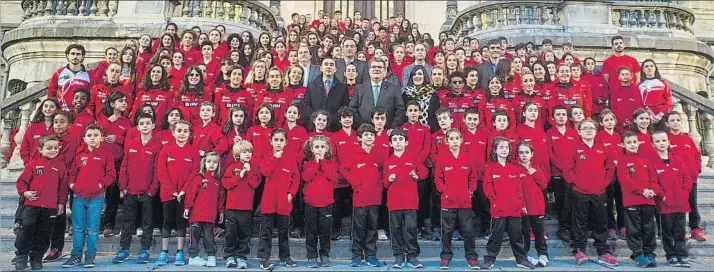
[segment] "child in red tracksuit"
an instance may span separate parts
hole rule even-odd
[[[418,181],[425,179],[428,174],[427,169],[417,156],[404,152],[408,143],[408,136],[406,131],[399,129],[394,129],[389,136],[391,146],[395,152],[383,163],[383,179],[384,185],[387,190],[387,206],[389,210],[389,221],[393,252],[395,257],[393,268],[402,268],[406,260],[412,268],[419,268],[424,267],[417,258],[420,251],[417,237],[418,233],[417,224],[417,210],[419,206]]]
[[[95,266],[94,261],[96,254],[96,244],[99,234],[99,227],[104,199],[104,189],[115,181],[116,173],[113,155],[105,148],[100,148],[100,143],[104,140],[103,131],[98,125],[89,125],[86,129],[84,135],[85,146],[76,154],[69,176],[69,188],[74,191],[72,221],[74,230],[72,239],[73,243],[72,255],[62,266],[66,268],[71,268],[80,265],[86,234],[87,248],[84,267],[90,268]]]
[[[269,157],[272,153],[270,142],[270,134],[275,128],[275,114],[273,108],[268,104],[260,104],[255,111],[256,112],[255,119],[252,126],[247,130],[245,139],[253,145],[254,155],[255,159],[261,160],[265,157]]]
[[[380,156],[380,161],[386,160],[390,154],[390,147],[389,145],[390,141],[389,134],[386,127],[387,119],[387,112],[383,107],[379,106],[373,108],[370,114],[371,118],[371,122],[375,128],[376,133],[372,152]],[[387,190],[382,190],[382,202],[379,208],[378,219],[378,240],[385,240],[389,239],[387,235],[387,230],[389,230],[389,211],[387,205]]]
[[[701,221],[697,201],[697,189],[698,177],[701,173],[702,169],[702,155],[698,147],[687,133],[681,131],[682,117],[678,112],[674,111],[664,116],[662,120],[666,121],[666,125],[668,129],[667,135],[670,143],[669,147],[672,153],[680,158],[685,169],[692,171],[692,188],[689,192],[688,198],[690,210],[688,216],[689,222],[689,226],[691,230],[691,238],[700,241],[707,241],[703,230],[700,225]]]
[[[692,171],[688,171],[681,157],[670,151],[671,146],[668,139],[668,133],[657,131],[652,134],[652,141],[658,156],[652,158],[652,166],[655,171],[661,191],[660,195],[655,199],[657,207],[661,217],[662,245],[669,265],[677,267],[691,267],[688,258],[688,251],[686,243],[686,213],[690,211],[690,207],[687,201],[689,197],[689,191],[693,188],[692,184],[696,176],[692,176]]]
[[[233,162],[226,169],[225,174],[222,179],[223,186],[226,190],[226,199],[225,224],[226,228],[224,254],[227,268],[234,268],[244,269],[248,267],[247,260],[247,256],[250,252],[249,244],[249,240],[252,235],[253,207],[253,198],[255,189],[261,183],[258,174],[257,164],[251,163],[252,155],[252,146],[250,142],[240,140],[233,145],[232,152]]]
[[[287,139],[287,132],[281,128],[277,128],[270,133],[270,143],[272,147],[272,154],[264,157],[261,163],[260,172],[265,178],[265,183],[260,206],[261,211],[260,248],[257,256],[261,261],[260,268],[267,271],[275,266],[269,261],[272,245],[272,231],[275,226],[278,230],[278,237],[279,257],[282,265],[292,267],[298,266],[290,257],[290,251],[288,238],[290,216],[293,205],[292,201],[299,187],[300,175],[296,160],[284,152]]]
[[[228,143],[223,143],[224,139],[220,128],[216,123],[212,121],[215,116],[215,105],[211,102],[206,101],[206,102],[201,103],[199,114],[200,124],[194,123],[193,126],[194,130],[193,137],[193,145],[199,150],[199,154],[202,156],[211,151],[216,151],[220,156],[228,150]]]
[[[631,118],[631,114],[637,109],[644,106],[638,86],[631,84],[631,71],[626,67],[621,67],[618,72],[618,83],[612,79],[610,80],[611,94],[609,101],[610,108],[620,122],[616,129],[617,133],[623,133],[628,130],[631,130],[635,121]]]
[[[603,129],[596,135],[595,142],[603,144],[610,159],[617,162],[623,153],[621,135],[614,130],[617,125],[617,120],[615,115],[610,109],[604,108],[598,116],[600,127]],[[622,198],[621,187],[615,176],[613,181],[608,186],[606,191],[607,197],[608,233],[608,240],[618,240],[617,231],[619,230],[622,237],[626,236],[626,231],[624,223],[624,212],[622,209]]]
[[[172,126],[171,130],[174,137],[174,142],[165,145],[161,151],[157,160],[157,165],[156,174],[159,182],[160,192],[164,218],[162,229],[162,251],[156,261],[157,265],[161,266],[166,264],[168,260],[168,248],[169,240],[172,228],[176,230],[177,234],[177,251],[174,265],[184,265],[185,263],[183,248],[184,241],[186,234],[187,221],[183,217],[184,206],[183,197],[189,186],[193,178],[197,175],[200,165],[200,156],[196,147],[189,144],[188,141],[191,129],[190,125],[186,120],[181,120]]]
[[[306,159],[302,166],[302,177],[304,184],[302,191],[305,204],[304,219],[305,224],[306,244],[308,267],[315,268],[322,266],[327,267],[331,266],[329,255],[331,246],[330,244],[332,225],[332,218],[334,198],[334,185],[339,179],[337,163],[333,160],[331,146],[328,138],[322,135],[318,135],[309,139],[305,145],[304,151]],[[319,264],[317,259],[318,255],[318,239],[320,244],[319,255],[320,259]]]
[[[572,219],[573,239],[571,245],[576,264],[581,265],[589,260],[583,252],[587,243],[588,231],[591,231],[595,239],[594,245],[599,256],[598,262],[607,266],[614,266],[618,265],[617,259],[611,255],[607,240],[607,219],[605,190],[612,179],[614,167],[614,161],[608,158],[603,145],[594,141],[597,130],[597,124],[590,119],[585,119],[579,125],[578,129],[581,139],[573,141],[570,157],[564,161],[563,174],[566,182],[572,184]]]
[[[519,162],[513,164],[520,168],[521,172],[519,173],[523,186],[523,194],[525,201],[527,212],[522,218],[522,232],[524,239],[524,251],[529,262],[534,265],[547,266],[548,262],[548,252],[544,227],[544,219],[546,212],[545,207],[546,203],[543,191],[547,189],[549,180],[547,174],[540,165],[531,160],[536,152],[532,145],[532,142],[524,142],[519,143],[516,150]],[[538,257],[537,259],[528,255],[531,240],[535,240],[535,246]]]
[[[24,207],[22,214],[24,225],[20,230],[15,241],[16,253],[16,260],[15,267],[18,272],[27,268],[27,261],[29,256],[32,269],[37,270],[42,269],[42,258],[50,245],[50,238],[54,224],[54,216],[64,213],[68,189],[67,185],[68,175],[65,165],[60,160],[53,160],[59,155],[59,141],[57,137],[48,135],[40,138],[38,142],[40,157],[27,163],[16,183],[17,192],[24,197]]]
[[[119,218],[122,225],[120,229],[127,230],[132,230],[138,227],[148,230],[152,229],[152,218],[153,210],[152,199],[158,188],[158,183],[155,172],[156,166],[156,159],[162,147],[159,139],[153,136],[154,121],[151,115],[144,113],[139,113],[137,127],[141,134],[139,138],[125,140],[124,155],[119,172],[118,187],[122,196],[123,218]],[[121,248],[113,262],[120,263],[128,260],[132,231],[122,231],[120,241]],[[152,241],[150,235],[142,235],[138,263],[148,263],[150,255],[149,251]],[[141,210],[141,226],[134,226],[135,218]]]
[[[491,132],[484,128],[479,127],[480,120],[479,111],[475,108],[468,108],[464,114],[464,126],[461,131],[463,137],[464,151],[472,157],[476,164],[479,177],[483,177],[483,173],[485,169],[487,156],[486,151],[488,146],[487,142]],[[477,238],[484,238],[490,230],[490,222],[489,203],[483,192],[483,181],[479,180],[475,194],[472,200],[472,208],[475,214],[476,223],[474,232]]]
[[[199,174],[189,184],[186,196],[185,208],[183,212],[183,218],[189,220],[191,238],[189,248],[189,265],[198,266],[216,267],[216,259],[215,254],[217,250],[213,233],[213,228],[217,215],[219,219],[218,223],[223,222],[225,205],[224,207],[225,195],[224,190],[220,181],[220,156],[215,152],[208,152],[201,160],[201,164]],[[199,241],[203,235],[204,249],[209,257],[206,260],[199,256]]]
[[[632,119],[634,123],[632,127],[632,131],[636,132],[636,135],[639,141],[640,145],[638,150],[638,154],[645,158],[653,157],[656,153],[651,141],[651,131],[652,131],[650,115],[645,109],[639,108],[633,112]]]
[[[449,150],[440,154],[436,161],[434,177],[436,190],[441,193],[441,241],[442,247],[440,269],[449,269],[453,256],[451,247],[452,237],[457,224],[464,238],[465,256],[471,269],[477,269],[478,267],[475,239],[473,229],[473,213],[471,199],[477,188],[478,172],[474,161],[469,159],[469,154],[462,150],[463,139],[461,133],[455,129],[448,129],[445,134]]]
[[[244,107],[237,105],[230,109],[230,110],[224,118],[226,120],[223,124],[221,130],[223,137],[223,144],[227,151],[222,156],[221,165],[229,165],[237,160],[232,151],[235,144],[243,140],[246,136],[245,134],[247,129],[247,111]],[[251,149],[252,151],[252,144]]]
[[[490,129],[491,132],[487,140],[487,154],[491,154],[490,153],[494,147],[492,146],[493,140],[497,137],[502,137],[508,140],[508,141],[511,146],[511,150],[515,150],[516,145],[519,140],[519,136],[512,131],[514,130],[509,130],[510,125],[513,120],[509,119],[509,115],[506,111],[502,110],[496,110],[492,115],[492,119],[490,123],[492,126]]]
[[[353,189],[352,244],[352,257],[351,266],[359,267],[364,256],[368,265],[375,267],[382,266],[376,256],[376,251],[378,211],[382,196],[383,184],[381,178],[382,157],[374,151],[374,141],[376,132],[373,126],[369,124],[361,124],[357,131],[357,135],[361,144],[349,158],[342,159],[347,165],[344,170],[345,177]]]
[[[639,267],[656,267],[654,251],[656,247],[655,206],[655,197],[661,194],[654,169],[649,159],[638,154],[638,150],[640,143],[634,132],[625,132],[622,136],[625,153],[617,162],[617,175],[622,187],[623,203],[627,233],[627,244],[632,252],[631,257]]]
[[[336,183],[334,192],[335,202],[333,213],[333,221],[332,240],[340,240],[343,232],[342,223],[344,217],[348,214],[349,202],[353,195],[353,190],[347,178],[348,174],[346,169],[350,166],[351,160],[349,159],[352,153],[361,148],[358,138],[357,131],[353,128],[355,111],[349,107],[344,106],[339,109],[337,114],[341,128],[330,136],[330,141],[333,145],[340,175],[340,180]],[[316,127],[319,127],[322,120],[319,114],[315,119]]]
[[[291,104],[285,108],[283,127],[287,133],[287,140],[285,152],[288,156],[295,157],[300,169],[305,156],[304,149],[305,143],[308,139],[308,134],[306,129],[297,123],[300,118],[300,110],[297,104]],[[293,230],[291,232],[291,238],[302,238],[304,226],[304,199],[302,195],[302,187],[300,187],[293,202],[292,221]]]
[[[572,205],[566,204],[571,202],[572,188],[571,183],[564,179],[564,172],[567,166],[568,161],[572,155],[572,144],[580,138],[576,130],[568,125],[567,111],[563,105],[556,105],[551,112],[554,125],[546,133],[551,165],[551,178],[550,185],[555,197],[556,205],[556,211],[559,225],[559,229],[556,235],[563,241],[570,241],[572,222]]]
[[[59,107],[59,102],[54,98],[48,98],[43,100],[39,107],[34,111],[33,118],[26,129],[21,142],[20,149],[20,156],[23,162],[27,163],[40,156],[35,150],[37,143],[42,136],[51,135],[53,131],[53,118]],[[14,138],[10,140],[14,142]]]
[[[428,169],[433,168],[433,164],[428,159],[431,148],[431,136],[429,127],[420,122],[421,110],[420,104],[417,101],[411,100],[405,104],[407,121],[399,127],[406,132],[411,143],[405,151],[406,153],[417,157],[418,162],[425,165]],[[417,226],[420,232],[420,236],[427,239],[431,239],[432,230],[427,230],[425,226],[426,219],[429,218],[430,211],[433,207],[431,204],[431,194],[433,181],[427,174],[427,178],[418,182],[419,208],[417,212]]]
[[[491,269],[494,265],[497,256],[500,250],[504,232],[508,233],[511,247],[518,267],[534,269],[535,265],[526,258],[527,254],[524,249],[524,238],[522,232],[522,216],[528,213],[523,193],[523,181],[521,175],[522,169],[510,162],[513,156],[511,145],[505,137],[495,137],[492,143],[493,148],[489,153],[489,162],[484,173],[483,181],[484,193],[491,202],[491,235],[486,245],[487,253],[480,267],[484,269]]]

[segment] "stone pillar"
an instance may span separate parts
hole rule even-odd
[[[395,6],[394,7],[395,15],[400,13],[403,14],[405,19],[406,19],[405,9],[406,5],[406,0],[395,0],[394,3]]]
[[[456,16],[458,13],[458,5],[456,0],[447,0],[446,3],[445,21],[441,27],[441,31],[448,31],[454,23],[456,18]]]
[[[363,18],[367,18],[370,20],[375,17],[375,5],[374,1],[364,1],[363,4],[362,8],[363,8],[362,12],[362,16]]]
[[[280,0],[270,0],[269,4],[269,8],[270,7],[272,11],[273,9],[274,14],[280,16],[280,6],[281,8]]]
[[[9,179],[9,172],[7,168],[9,161],[5,160],[7,154],[15,151],[10,149],[11,145],[11,141],[15,140],[10,138],[13,127],[13,122],[16,112],[15,110],[6,112],[2,119],[2,134],[3,132],[2,140],[0,143],[0,181],[4,181]]]
[[[334,7],[334,1],[323,1],[323,11],[330,16],[331,19],[335,8]]]
[[[122,0],[116,2],[117,8],[117,14],[112,18],[116,23],[133,24],[138,24],[155,25],[155,28],[161,32],[165,26],[168,18],[172,15],[168,13],[168,7],[171,3],[167,0],[163,1],[138,1]]]
[[[19,153],[22,140],[27,129],[29,125],[30,116],[35,108],[35,102],[24,105],[20,107],[20,127],[18,132],[13,140],[16,142],[16,147],[14,151],[10,162],[8,162],[7,170],[20,170],[24,168],[23,162],[21,158]]]
[[[712,125],[714,124],[713,119],[714,121],[714,115],[707,113],[703,113],[704,121],[704,126],[703,145],[702,143],[703,148],[708,154],[714,154],[714,129]],[[711,155],[709,155],[710,158],[707,163],[707,167],[711,168],[714,164],[714,160]]]
[[[570,31],[585,33],[594,33],[613,34],[617,33],[617,28],[611,24],[612,20],[609,2],[591,1],[563,1],[562,7],[563,19],[562,24]]]

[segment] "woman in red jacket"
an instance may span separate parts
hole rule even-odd
[[[228,120],[229,112],[234,106],[242,106],[246,111],[246,117],[252,116],[253,97],[252,94],[247,91],[243,88],[243,72],[241,66],[233,66],[228,69],[229,79],[228,84],[224,84],[215,95],[214,102],[217,108],[217,113],[218,123],[224,123]],[[250,122],[246,122],[248,125]]]
[[[332,158],[332,151],[329,139],[324,136],[320,135],[312,138],[305,143],[305,161],[302,167],[302,178],[305,183],[303,190],[305,204],[305,222],[306,244],[308,263],[308,267],[312,268],[332,266],[329,260],[330,246],[330,232],[332,228],[332,212],[334,200],[333,196],[335,183],[339,178],[337,164]],[[319,254],[320,260],[320,264],[318,264],[318,239],[320,244]]]
[[[517,147],[517,154],[519,162],[514,164],[518,166],[521,170],[520,176],[522,180],[523,188],[523,194],[525,201],[527,212],[522,219],[522,232],[524,239],[524,251],[528,254],[530,247],[530,241],[535,239],[535,245],[538,256],[537,259],[527,255],[527,260],[534,265],[540,265],[544,267],[548,265],[548,253],[546,241],[547,237],[544,230],[544,217],[546,213],[545,206],[546,204],[543,192],[548,186],[548,174],[543,168],[536,164],[532,163],[531,159],[535,153],[535,150],[531,144],[531,142],[520,142]]]
[[[535,265],[527,260],[527,253],[524,249],[524,238],[522,232],[522,215],[527,214],[527,208],[523,193],[523,183],[521,175],[522,171],[518,166],[510,163],[512,156],[512,147],[508,140],[500,136],[492,140],[493,149],[489,153],[489,162],[486,167],[483,179],[484,193],[490,201],[491,223],[491,235],[486,246],[487,253],[480,267],[484,269],[491,269],[500,251],[504,232],[508,233],[512,250],[518,267],[534,269]]]
[[[278,236],[279,258],[282,263],[290,268],[298,265],[291,260],[288,236],[290,224],[290,216],[293,206],[292,201],[298,190],[300,181],[300,175],[296,159],[283,153],[287,140],[287,134],[283,128],[277,128],[270,133],[270,143],[272,147],[272,154],[266,155],[261,163],[260,172],[265,178],[264,188],[260,205],[261,212],[260,247],[258,254],[261,269],[268,270],[275,266],[269,260],[271,255],[272,243],[272,228],[278,228]]]
[[[638,86],[642,99],[643,104],[650,113],[653,123],[658,124],[662,119],[672,108],[672,95],[670,85],[661,76],[655,62],[650,59],[648,59],[642,62],[641,78],[641,82]],[[664,129],[664,124],[657,126]]]
[[[480,101],[478,107],[479,111],[479,115],[484,122],[480,123],[480,128],[485,128],[488,130],[494,130],[494,126],[492,122],[494,113],[498,110],[503,110],[507,112],[510,120],[508,130],[512,132],[515,128],[515,115],[513,105],[508,99],[504,98],[503,87],[503,83],[501,78],[495,75],[488,79],[488,85],[489,89],[486,94],[486,97]]]
[[[141,105],[148,104],[152,106],[154,110],[154,116],[164,116],[167,110],[174,102],[174,92],[171,90],[167,80],[168,74],[161,65],[155,64],[148,69],[147,74],[144,78],[139,88],[132,108],[131,115],[134,116]],[[156,127],[157,128],[163,127],[163,122],[157,118]]]
[[[39,154],[36,150],[38,140],[43,136],[53,134],[53,118],[59,107],[59,103],[57,99],[53,98],[46,98],[39,106],[32,115],[33,117],[23,136],[20,148],[20,155],[23,162],[28,163],[32,160],[38,158]]]
[[[119,80],[119,77],[121,73],[121,66],[116,63],[111,63],[106,70],[106,80],[101,83],[93,85],[90,91],[90,98],[88,104],[89,109],[94,111],[96,117],[99,118],[102,114],[102,105],[107,98],[110,92],[117,91],[122,92],[126,97],[126,101],[129,106],[133,105],[133,93],[134,89],[133,86]],[[124,112],[124,116],[128,116],[129,111]]]
[[[182,82],[180,90],[178,94],[178,99],[177,103],[179,108],[182,112],[185,119],[192,125],[200,123],[200,119],[199,114],[201,103],[205,101],[206,91],[203,75],[198,67],[193,66],[188,69]]]
[[[284,87],[286,92],[292,93],[293,97],[290,103],[293,104],[298,105],[299,108],[302,108],[302,102],[305,96],[306,92],[306,88],[302,85],[304,78],[304,72],[302,67],[298,66],[288,66],[284,72]],[[301,126],[302,124],[300,120]]]
[[[275,113],[275,127],[282,127],[285,120],[285,112],[287,108],[292,102],[292,94],[284,90],[283,83],[283,77],[282,73],[279,69],[274,67],[269,70],[268,75],[268,85],[267,90],[257,95],[255,103],[259,105],[266,103],[271,105]]]
[[[251,93],[254,99],[255,99],[258,94],[265,92],[267,88],[268,64],[264,61],[260,59],[256,59],[250,66],[250,72],[246,75],[245,86],[247,90]]]
[[[519,119],[526,116],[526,120],[518,120],[518,124],[527,121],[527,116],[525,114],[525,105],[528,103],[532,103],[536,104],[537,118],[535,121],[537,127],[543,128],[543,120],[550,114],[545,110],[547,105],[543,97],[539,96],[535,90],[536,80],[535,76],[531,73],[526,73],[521,76],[521,81],[522,89],[511,101],[515,110],[515,116]]]
[[[550,73],[543,62],[537,60],[531,67],[532,70],[535,77],[536,84],[534,88],[535,92],[538,96],[542,97],[547,104],[554,92],[555,85],[551,81]],[[543,116],[549,116],[549,114]]]

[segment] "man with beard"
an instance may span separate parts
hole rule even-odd
[[[91,83],[90,76],[82,63],[86,52],[85,48],[81,45],[77,44],[71,44],[66,48],[65,53],[68,63],[67,65],[57,70],[51,77],[48,88],[48,97],[54,97],[58,99],[62,110],[69,112],[74,109],[73,102],[74,94],[75,90],[80,88],[89,90],[91,87]]]
[[[629,55],[625,54],[625,44],[622,36],[614,36],[611,40],[611,42],[614,53],[603,62],[602,69],[602,73],[605,79],[610,82],[610,86],[617,83],[618,72],[621,67],[628,67],[631,73],[635,75],[632,79],[631,84],[639,84],[641,79],[640,74],[641,67],[636,58]]]

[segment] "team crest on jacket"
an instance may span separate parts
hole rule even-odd
[[[88,158],[87,157],[83,157],[79,160],[81,160],[81,166],[86,166]]]
[[[42,175],[44,166],[36,166],[35,173],[37,175]]]

